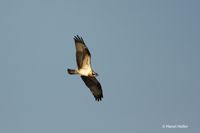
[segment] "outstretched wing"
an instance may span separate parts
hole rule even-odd
[[[94,96],[95,98],[95,100],[100,101],[103,97],[103,92],[101,86],[101,85],[95,77],[87,76],[81,76],[82,79],[86,85],[90,90]]]
[[[91,55],[86,45],[85,44],[83,39],[77,35],[78,36],[74,36],[74,38],[76,49],[76,57],[77,65],[79,69],[82,68],[92,67],[91,66]]]

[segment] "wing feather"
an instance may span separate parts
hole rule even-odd
[[[95,98],[95,100],[100,101],[101,101],[101,100],[103,97],[103,92],[101,86],[101,85],[98,80],[94,77],[88,76],[89,77],[85,76],[81,76],[82,79],[86,85],[90,90],[94,96]]]
[[[74,36],[74,38],[76,49],[76,57],[77,65],[79,69],[85,67],[91,67],[91,55],[88,48],[87,47],[83,39],[77,35],[78,36]]]

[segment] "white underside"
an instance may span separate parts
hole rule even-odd
[[[77,70],[80,75],[85,76],[92,75],[92,69],[88,67],[89,68],[82,68]]]

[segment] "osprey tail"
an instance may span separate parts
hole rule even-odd
[[[71,69],[67,69],[68,73],[72,75],[74,74],[78,74],[79,73],[75,70]]]

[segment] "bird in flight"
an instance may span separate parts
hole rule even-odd
[[[91,64],[91,55],[88,48],[87,47],[82,37],[80,37],[77,35],[78,36],[74,36],[75,45],[76,49],[76,60],[78,68],[79,69],[69,69],[67,70],[69,74],[74,75],[72,74],[76,74],[80,75],[85,84],[90,90],[94,96],[96,101],[101,101],[101,100],[103,97],[103,92],[101,86],[101,85],[97,79],[95,77],[99,75],[97,73],[93,71]]]

